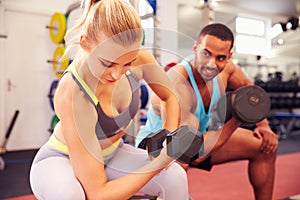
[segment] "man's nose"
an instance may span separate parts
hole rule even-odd
[[[217,66],[214,58],[211,57],[207,63],[206,65],[210,68],[216,68]]]

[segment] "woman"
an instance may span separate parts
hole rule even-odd
[[[188,199],[187,177],[185,171],[177,164],[162,150],[159,156],[151,161],[148,156],[147,152],[122,142],[122,138],[139,108],[139,80],[144,79],[158,96],[165,102],[166,120],[163,127],[171,131],[175,130],[179,125],[180,108],[176,97],[172,91],[171,84],[163,71],[157,64],[152,55],[140,47],[143,34],[139,17],[133,8],[127,3],[121,0],[92,0],[85,3],[85,8],[81,22],[69,32],[80,30],[79,49],[74,60],[61,79],[54,97],[55,111],[60,120],[48,142],[41,147],[33,162],[30,173],[30,182],[34,195],[39,199],[110,199],[127,199],[136,193],[140,192],[158,196],[160,199],[179,200]]]

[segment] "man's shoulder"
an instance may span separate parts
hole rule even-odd
[[[184,66],[180,64],[176,64],[178,65],[173,66],[167,73],[170,78],[174,80],[187,80],[188,78],[188,74]]]

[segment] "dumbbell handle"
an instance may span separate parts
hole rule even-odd
[[[167,154],[174,159],[182,163],[188,164],[190,163],[204,154],[204,143],[203,134],[202,134],[196,130],[189,126],[184,125],[180,127],[173,132],[167,135]]]
[[[147,137],[146,144],[147,149],[149,154],[153,156],[153,157],[157,157],[160,153],[160,152],[163,147],[163,143],[167,136],[170,132],[169,131],[165,129],[162,129],[152,134]]]

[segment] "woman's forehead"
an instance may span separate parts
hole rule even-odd
[[[122,56],[127,55],[140,50],[141,46],[138,42],[132,44],[128,46],[124,46],[115,42],[114,40],[105,40],[97,45],[93,50],[91,53],[91,57],[93,55],[99,56],[104,59],[109,61],[113,61],[117,59]]]

